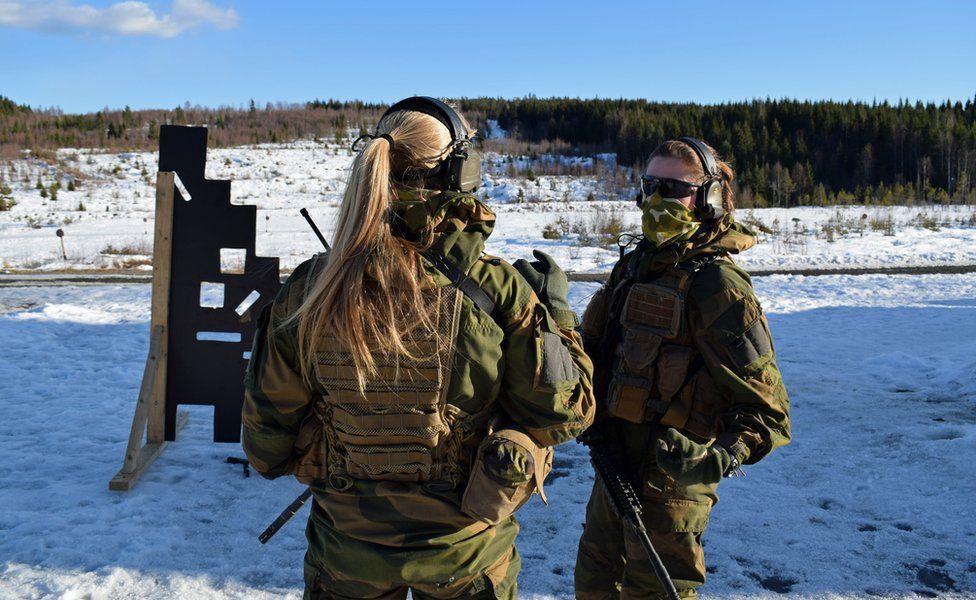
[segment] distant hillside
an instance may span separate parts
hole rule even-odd
[[[976,202],[976,105],[973,101],[936,104],[899,102],[895,105],[829,101],[761,100],[715,105],[618,100],[527,97],[513,100],[486,98],[461,99],[457,103],[471,122],[484,131],[488,120],[496,121],[509,137],[485,141],[487,148],[511,154],[555,152],[569,154],[616,152],[619,165],[640,167],[654,146],[662,140],[683,135],[699,136],[714,145],[737,169],[741,204],[747,206],[920,201],[966,203]],[[0,95],[0,158],[17,156],[22,149],[47,150],[63,147],[94,147],[116,150],[155,149],[160,124],[206,124],[210,129],[210,146],[219,147],[307,138],[345,140],[348,129],[370,131],[386,106],[355,101],[315,100],[302,105],[281,104],[260,106],[205,108],[186,105],[168,110],[109,110],[69,116],[57,110],[30,109]]]
[[[12,114],[18,112],[29,112],[30,108],[26,106],[17,105],[14,101],[0,94],[0,114]]]

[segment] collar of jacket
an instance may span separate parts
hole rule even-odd
[[[407,188],[397,186],[394,191],[396,196],[390,207],[391,223],[395,234],[411,241],[422,241],[427,234],[432,234],[434,239],[431,249],[445,256],[463,272],[467,272],[482,254],[485,241],[492,233],[495,222],[495,213],[473,194],[456,192]]]
[[[648,274],[660,272],[679,263],[693,259],[718,254],[737,254],[753,247],[757,242],[756,235],[746,226],[736,221],[729,215],[710,227],[703,228],[688,240],[678,244],[671,244],[655,250],[642,241],[636,251],[642,253],[634,258],[638,259],[637,267],[638,277],[643,280]]]

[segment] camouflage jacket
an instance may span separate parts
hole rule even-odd
[[[660,393],[662,373],[668,369],[679,373],[670,389],[680,389],[654,414],[637,412],[636,423],[646,414],[647,421],[677,427],[706,441],[717,441],[734,453],[741,463],[753,463],[790,440],[789,404],[767,324],[747,273],[727,256],[749,249],[756,243],[754,234],[728,217],[710,231],[704,231],[687,242],[655,250],[643,242],[615,265],[608,283],[595,294],[583,317],[583,344],[590,356],[604,358],[595,362],[597,395],[606,398],[622,356],[635,353],[655,354],[648,369],[657,388],[651,391],[650,405]],[[630,343],[621,341],[620,310],[613,311],[614,301],[621,305],[634,284],[673,279],[682,267],[691,278],[684,293],[680,334],[652,348],[641,344],[639,327],[632,332]],[[607,402],[599,402],[598,420],[608,415]],[[683,425],[671,425],[667,422],[677,412]],[[683,410],[673,410],[678,402],[685,402]]]
[[[540,445],[552,446],[575,437],[592,422],[595,406],[592,389],[592,366],[570,321],[556,322],[525,280],[509,263],[483,255],[484,241],[491,234],[495,218],[491,210],[472,195],[439,192],[425,200],[421,195],[400,189],[393,207],[398,234],[408,238],[429,227],[437,234],[433,249],[453,263],[488,294],[496,306],[495,319],[478,308],[463,295],[445,402],[465,415],[502,413],[526,430]],[[319,525],[331,536],[338,568],[359,572],[369,568],[380,578],[384,570],[403,571],[420,552],[428,565],[441,560],[444,569],[479,571],[510,550],[517,528],[513,518],[494,526],[478,522],[459,511],[464,484],[446,490],[416,483],[358,479],[341,494],[318,478],[310,483],[327,519]],[[306,385],[296,361],[296,331],[279,326],[301,303],[307,283],[319,267],[314,259],[299,265],[261,318],[245,380],[242,444],[253,466],[269,479],[293,473],[308,480],[322,457],[309,455],[302,425],[316,418],[317,398],[329,392],[316,382]],[[564,381],[544,381],[540,375],[546,368],[540,340],[546,330],[559,336],[569,353],[572,377]],[[473,431],[463,439],[460,454],[462,469],[469,469],[477,446],[487,433],[487,419],[478,421]],[[428,275],[440,289],[451,282],[424,260]],[[399,549],[379,562],[372,559],[378,546]],[[456,564],[461,555],[468,557],[463,569]]]

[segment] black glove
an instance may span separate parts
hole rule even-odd
[[[724,447],[716,445],[708,446],[694,442],[674,428],[669,428],[658,442],[656,453],[658,466],[680,484],[687,485],[701,483],[710,484],[719,482],[727,471],[732,461],[732,457]]]
[[[539,250],[533,250],[533,254],[538,260],[531,262],[524,259],[517,260],[513,265],[530,284],[540,299],[551,311],[558,325],[564,328],[574,328],[577,322],[576,316],[568,304],[568,280],[564,272],[549,255]]]

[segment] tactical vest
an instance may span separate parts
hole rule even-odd
[[[608,413],[634,423],[655,422],[689,432],[705,439],[713,439],[718,435],[719,418],[731,404],[731,394],[719,388],[704,367],[704,360],[694,344],[686,307],[686,295],[697,272],[712,261],[729,259],[713,257],[704,261],[680,263],[649,282],[633,282],[634,273],[623,279],[612,292],[609,319],[618,319],[617,323],[608,323],[607,333],[619,327],[613,349],[607,398]],[[636,257],[631,257],[631,266],[636,265]]]
[[[445,401],[450,376],[461,306],[461,295],[456,287],[447,286],[424,292],[432,309],[433,331],[426,331],[419,327],[406,336],[405,344],[415,358],[393,354],[375,356],[377,372],[366,377],[364,389],[360,389],[351,355],[336,338],[328,334],[322,336],[317,345],[315,372],[319,383],[328,393],[323,400],[327,479],[330,486],[340,491],[349,488],[355,479],[419,482],[444,482],[452,488],[464,480],[458,462],[464,421],[460,417],[460,410]]]

